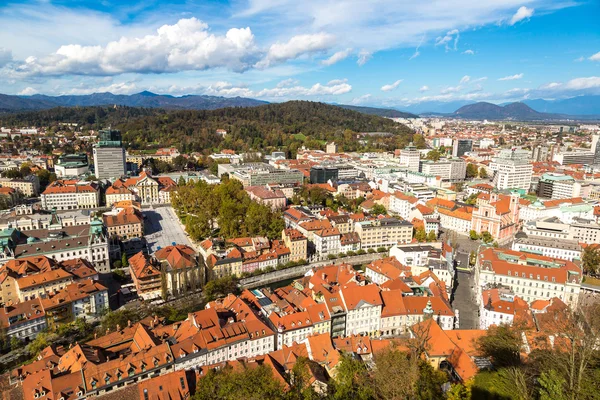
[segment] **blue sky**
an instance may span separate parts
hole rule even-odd
[[[428,101],[482,100],[496,102],[538,98],[554,99],[586,94],[600,94],[600,1],[484,0],[436,0],[428,1],[390,0],[351,0],[117,1],[42,0],[17,2],[0,2],[0,75],[0,92],[11,94],[83,94],[108,91],[118,94],[129,94],[145,90],[172,95],[199,94],[252,97],[272,101],[303,99],[364,105],[401,107]]]

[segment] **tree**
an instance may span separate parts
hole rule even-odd
[[[489,176],[486,168],[482,166],[479,170],[479,177],[485,179],[487,179]]]
[[[12,169],[5,171],[2,173],[3,177],[11,179],[23,178],[21,172],[17,169]]]
[[[385,215],[387,214],[387,210],[386,209],[383,205],[377,204],[375,204],[370,210],[370,214],[375,215]]]
[[[547,372],[545,371],[541,373],[539,378],[538,383],[540,387],[539,392],[539,400],[568,400],[565,391],[565,385],[566,381],[560,375],[556,370],[552,369]]]
[[[484,243],[489,244],[487,243],[492,243],[494,240],[493,236],[487,231],[483,231],[481,235],[481,239],[482,239]]]
[[[428,160],[437,161],[441,158],[441,156],[440,152],[436,149],[435,149],[428,152],[425,158]]]
[[[433,242],[437,240],[437,236],[435,231],[433,230],[431,230],[427,235],[427,241],[429,242]]]
[[[520,332],[514,327],[502,324],[497,326],[491,326],[487,331],[485,336],[480,337],[477,343],[477,347],[482,354],[491,358],[495,366],[499,368],[519,366],[521,362],[520,357],[520,350],[522,342]]]
[[[474,230],[470,230],[469,232],[469,236],[471,240],[478,240],[480,237],[478,233]]]
[[[414,238],[419,242],[423,242],[427,240],[427,235],[424,228],[417,228],[415,231],[415,233]]]
[[[470,195],[469,196],[465,201],[465,203],[469,205],[473,205],[477,204],[478,194],[476,193],[474,193]]]
[[[234,370],[230,367],[226,367],[220,370],[210,369],[206,375],[198,380],[196,388],[196,392],[193,399],[198,400],[238,400],[245,399],[252,400],[273,399],[275,400],[284,399],[284,392],[281,383],[274,378],[272,368],[265,365],[260,365],[250,368],[243,364],[241,369]]]
[[[343,354],[337,368],[337,373],[333,382],[329,387],[332,392],[332,398],[342,400],[350,399],[367,400],[373,398],[374,392],[369,382],[369,374],[365,364],[361,361],[354,358],[349,354]]]
[[[235,294],[239,294],[238,279],[232,276],[225,276],[225,277],[210,281],[205,285],[204,290],[204,294],[207,301],[211,301],[215,300],[218,296],[224,296],[230,293]]]
[[[123,308],[118,310],[108,312],[102,319],[100,327],[102,333],[109,331],[115,331],[117,327],[122,328],[126,327],[130,321],[132,323],[138,322],[141,318],[141,316],[138,311],[128,308]]]
[[[471,163],[468,163],[466,169],[466,177],[468,178],[472,178],[477,177],[478,173],[478,169],[476,165]]]
[[[123,268],[127,268],[129,266],[127,256],[125,252],[122,253],[121,261],[121,265]]]
[[[418,360],[418,371],[419,369],[418,378],[416,384],[416,388],[417,398],[421,400],[435,400],[444,398],[444,393],[442,389],[442,385],[447,382],[448,378],[445,372],[438,369],[434,369],[432,365],[426,360]]]
[[[419,372],[417,362],[406,353],[398,350],[390,348],[381,351],[375,354],[376,367],[372,375],[372,381],[373,389],[378,399],[401,399],[412,398],[415,394],[415,387]]]
[[[310,383],[312,374],[310,370],[314,368],[318,369],[322,368],[316,363],[305,357],[298,357],[295,361],[294,365],[290,373],[289,379],[290,383],[290,389],[288,393],[288,398],[308,400],[320,398],[319,397],[313,388]]]
[[[584,273],[591,275],[597,275],[600,271],[600,250],[599,246],[595,244],[591,244],[586,246],[583,251],[582,256],[582,261]]]

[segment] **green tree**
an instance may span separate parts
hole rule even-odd
[[[123,268],[127,268],[129,266],[127,256],[125,252],[122,253],[121,261],[121,265]]]
[[[329,387],[331,391],[331,398],[334,399],[344,400],[348,399],[369,400],[374,397],[374,391],[371,385],[368,371],[365,365],[362,361],[355,359],[349,354],[343,354],[338,365],[335,379]]]
[[[204,290],[204,295],[207,301],[211,301],[215,300],[218,296],[224,296],[230,293],[235,294],[239,294],[238,279],[232,276],[225,276],[225,277],[210,281],[205,285]]]
[[[492,326],[487,330],[486,335],[479,338],[477,346],[481,353],[491,358],[495,366],[499,368],[519,366],[521,364],[520,355],[520,350],[522,342],[520,331],[515,327],[502,324],[497,326]]]
[[[480,237],[478,233],[474,230],[470,230],[469,232],[469,236],[471,240],[478,240]]]
[[[595,276],[599,273],[600,269],[600,249],[598,245],[592,244],[586,246],[583,251],[582,256],[582,261],[584,273]]]
[[[487,179],[489,176],[486,168],[482,166],[479,170],[479,177],[485,179]]]
[[[108,331],[114,332],[118,327],[122,329],[127,326],[129,321],[132,323],[138,322],[141,318],[141,316],[138,310],[127,308],[123,308],[118,310],[108,312],[102,319],[100,327],[100,332],[104,333]]]
[[[483,231],[481,235],[481,239],[482,239],[484,243],[488,244],[493,242],[494,240],[493,236],[487,231]]]
[[[427,239],[427,235],[424,228],[417,228],[415,231],[415,233],[414,238],[419,242],[425,242]]]
[[[377,204],[376,204],[371,208],[369,213],[373,215],[385,215],[387,214],[387,210],[386,209],[383,205]]]
[[[380,351],[374,355],[376,366],[372,375],[372,385],[378,399],[404,399],[413,398],[415,394],[416,384],[419,377],[418,363],[407,353],[391,348]]]
[[[3,177],[11,179],[20,178],[22,178],[22,176],[21,172],[17,169],[9,169],[11,170],[7,170],[2,173]]]
[[[466,177],[468,178],[472,178],[477,177],[478,173],[478,169],[476,165],[471,163],[468,163],[466,169]]]
[[[440,152],[436,149],[435,149],[428,152],[425,158],[428,160],[437,161],[441,158],[441,156]]]
[[[474,193],[470,195],[469,196],[465,201],[465,203],[469,205],[473,205],[477,204],[478,194],[476,193]]]
[[[556,370],[552,369],[547,372],[542,372],[538,380],[538,383],[540,387],[539,392],[539,400],[568,400],[565,390],[565,379],[561,377],[559,373],[558,374]]]
[[[433,242],[437,240],[437,236],[435,231],[433,230],[431,230],[427,235],[427,241],[429,242]]]
[[[448,377],[443,371],[434,369],[432,365],[427,360],[419,360],[418,365],[418,378],[416,384],[416,388],[417,398],[421,400],[436,400],[444,397],[444,393],[441,386],[448,381]]]

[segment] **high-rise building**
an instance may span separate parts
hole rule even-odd
[[[526,150],[510,149],[505,149],[500,152],[498,157],[494,158],[489,168],[494,171],[493,182],[498,189],[521,189],[530,190],[533,167],[529,160],[530,153]]]
[[[96,178],[102,179],[118,178],[126,174],[126,155],[121,140],[121,133],[117,130],[108,129],[99,131],[98,138],[98,144],[93,148],[94,170]]]
[[[311,168],[310,173],[310,182],[314,184],[319,184],[326,183],[330,180],[335,181],[338,179],[338,169],[334,167],[316,166]]]
[[[591,151],[568,151],[554,154],[552,160],[557,162],[561,165],[581,164],[586,165],[593,164],[595,161],[595,152]]]
[[[453,157],[460,157],[464,155],[466,153],[472,151],[473,143],[474,142],[470,139],[455,139],[453,143],[453,151],[452,153]]]
[[[593,153],[594,151],[594,164],[600,164],[600,145],[599,143],[600,139],[600,135],[596,134],[592,136],[592,140],[591,149]]]
[[[408,170],[418,172],[419,170],[420,153],[415,146],[414,146],[412,142],[404,149],[400,151],[400,165],[407,168]]]
[[[549,148],[546,146],[538,145],[533,148],[532,157],[532,161],[537,162],[543,162],[548,161],[549,153]]]

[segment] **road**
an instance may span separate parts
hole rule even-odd
[[[154,253],[159,247],[163,248],[173,244],[183,244],[195,248],[192,244],[172,207],[160,207],[143,210],[145,218],[145,240],[146,238],[149,253]]]
[[[452,305],[454,309],[459,311],[459,329],[478,329],[478,309],[475,302],[473,273],[458,271],[457,274],[457,283],[453,299]],[[456,256],[461,259],[461,264],[469,262],[467,261],[462,261],[462,257],[460,253]]]

